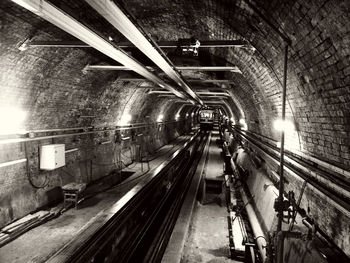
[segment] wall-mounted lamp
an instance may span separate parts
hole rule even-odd
[[[157,122],[162,122],[164,117],[163,113],[162,115],[161,113],[159,116],[158,114]]]
[[[295,131],[295,126],[293,122],[289,120],[284,120],[278,119],[276,120],[275,120],[273,124],[275,130],[276,129],[278,131],[288,132],[292,132]]]
[[[132,119],[132,115],[128,113],[124,113],[121,118],[118,124],[119,125],[121,126],[130,124],[130,123]]]
[[[11,134],[16,134],[24,132],[20,130],[26,117],[27,113],[21,109],[12,107],[1,107],[0,110],[0,135]]]
[[[248,129],[247,124],[245,120],[246,119],[240,119],[239,122],[242,128],[242,130],[247,130]]]

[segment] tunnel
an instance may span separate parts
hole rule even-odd
[[[350,262],[350,2],[345,0],[297,0],[293,1],[217,0],[1,0],[0,8],[0,262],[291,262]]]

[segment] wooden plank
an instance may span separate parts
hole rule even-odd
[[[34,215],[30,214],[26,216],[8,225],[3,228],[2,229],[3,232],[7,232],[6,231],[13,228],[17,226],[25,223],[29,220],[30,220],[35,217]]]

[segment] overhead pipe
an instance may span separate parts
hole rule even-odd
[[[224,92],[218,92],[202,91],[196,91],[197,95],[201,96],[219,96],[226,97],[230,95]],[[146,93],[149,94],[169,94],[173,95],[168,91],[154,90],[153,90],[150,91]]]
[[[188,70],[197,71],[228,71],[242,74],[238,67],[234,66],[175,66],[176,69],[182,71]],[[84,70],[130,70],[130,68],[124,66],[106,65],[87,65]],[[147,69],[151,70],[155,70],[155,68],[150,66],[146,66]]]
[[[191,80],[187,80],[187,82],[192,83],[220,83],[231,84],[235,84],[235,82],[231,80],[227,79],[209,79],[205,80],[195,79],[189,79]],[[136,81],[134,82],[143,81],[147,81],[147,79],[134,77],[135,78],[119,78],[119,80],[126,81]]]
[[[135,72],[141,75],[147,79],[168,90],[175,94],[178,98],[187,99],[185,95],[168,84],[148,70],[147,68],[122,50],[114,46],[106,40],[97,34],[50,3],[44,0],[11,0],[53,24],[79,39],[102,53],[127,67],[131,68]]]
[[[114,1],[110,0],[85,0],[90,5],[102,16],[108,21],[117,29],[131,42],[146,55],[161,69],[166,73],[166,75],[176,82],[181,88],[184,91],[191,97],[200,104],[203,105],[203,102],[196,94],[188,85],[183,78],[177,71],[161,54],[158,50],[160,50],[156,43],[151,43],[151,41],[142,33],[119,7]]]
[[[39,41],[33,40],[26,45],[29,47],[37,47],[48,48],[52,47],[65,48],[90,48],[90,46],[83,42],[77,41]],[[200,42],[200,47],[203,48],[216,47],[214,48],[241,47],[245,47],[248,43],[243,40],[205,40]],[[175,48],[179,46],[178,41],[160,41],[156,44],[161,48]],[[131,48],[136,47],[132,43],[128,42],[117,42],[118,47],[123,48]],[[184,45],[180,45],[181,47]]]

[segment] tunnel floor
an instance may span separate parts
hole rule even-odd
[[[209,188],[207,183],[207,190],[202,204],[197,202],[194,210],[188,238],[186,242],[182,260],[183,263],[198,262],[237,262],[229,259],[229,250],[228,227],[227,218],[228,214],[226,206],[225,196],[220,189]],[[222,151],[218,143],[219,135],[218,131],[213,131],[209,148],[209,155],[207,164],[205,170],[205,180],[216,181],[216,186],[221,186],[223,182],[224,178],[223,168]]]
[[[142,179],[147,170],[147,164],[143,163],[143,171],[140,163],[136,163],[132,168],[123,169],[123,171],[134,173],[121,183],[105,192],[101,188],[99,193],[79,204],[78,209],[69,209],[57,218],[30,230],[16,239],[0,248],[0,262],[36,262],[34,263],[44,262],[47,260],[83,230],[87,228],[94,220],[97,214],[110,207],[123,197],[126,193]],[[151,170],[157,167],[166,160],[188,140],[191,136],[180,136],[171,143],[160,148],[150,159],[149,165]],[[99,191],[102,185],[93,185],[94,191]]]
[[[230,248],[228,222],[228,218],[229,214],[227,204],[225,178],[221,143],[217,127],[214,126],[214,131],[211,132],[208,148],[204,152],[198,165],[191,184],[190,191],[185,200],[163,258],[162,263],[170,263],[180,262],[184,263],[197,262],[242,262],[230,259]]]

